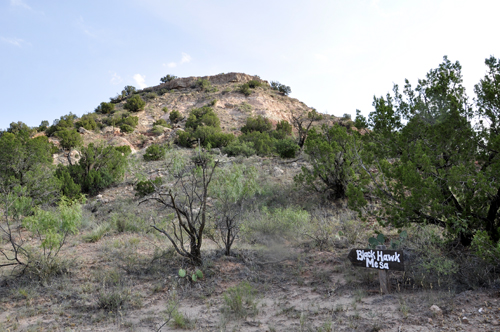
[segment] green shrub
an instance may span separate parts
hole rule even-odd
[[[153,126],[157,126],[157,125],[165,127],[169,127],[169,125],[165,119],[160,119],[156,121],[153,124]]]
[[[284,95],[289,95],[291,92],[291,88],[276,81],[272,81],[271,84],[271,88],[283,94]]]
[[[77,199],[81,198],[81,186],[75,183],[69,171],[68,167],[59,164],[55,174],[58,179],[60,180],[61,184],[61,190],[62,194],[70,199]]]
[[[252,316],[258,313],[256,297],[257,293],[255,289],[246,281],[245,281],[235,286],[227,289],[223,296],[225,305],[223,309],[224,312],[229,314],[229,313],[234,315],[238,318],[245,318],[248,316]]]
[[[217,88],[212,86],[212,85],[208,80],[199,78],[194,85],[199,88],[203,91],[208,92],[216,92],[217,90]]]
[[[247,96],[251,95],[252,92],[248,83],[244,83],[246,84],[242,84],[237,91]]]
[[[269,136],[267,132],[262,133],[258,131],[254,131],[240,136],[238,140],[245,142],[253,142],[253,147],[259,156],[266,156],[271,155],[274,151],[275,139]]]
[[[162,110],[164,113],[168,113],[168,108],[167,107],[163,107]]]
[[[134,188],[135,192],[136,190],[135,196],[139,197],[143,197],[148,195],[154,193],[156,187],[160,186],[162,183],[162,178],[157,176],[154,180],[150,181],[149,180],[145,181],[141,181],[136,184]]]
[[[123,145],[125,146],[121,146],[115,147],[115,149],[126,156],[130,155],[132,152],[131,147],[127,145]]]
[[[154,144],[147,148],[145,153],[143,157],[145,161],[156,161],[164,159],[166,151],[166,147]]]
[[[46,130],[49,126],[49,122],[47,120],[43,120],[40,125],[37,129],[38,132],[41,132]]]
[[[188,148],[191,148],[194,141],[195,140],[191,137],[191,133],[184,131],[177,131],[176,143],[180,146]]]
[[[220,120],[211,107],[205,106],[200,108],[192,110],[186,122],[186,129],[190,129],[195,130],[200,126],[208,126],[218,128],[220,128]]]
[[[138,125],[138,122],[139,120],[137,116],[128,116],[120,121],[121,124],[126,124],[134,128]]]
[[[75,123],[76,128],[84,127],[86,130],[95,130],[98,126],[96,122],[96,118],[95,114],[85,114],[87,115],[83,115],[80,120]]]
[[[154,92],[150,92],[145,94],[145,99],[147,100],[151,100],[156,98],[159,96]]]
[[[77,164],[67,166],[67,170],[76,184],[80,185],[82,192],[93,196],[97,194],[100,190],[104,189],[121,180],[124,174],[126,165],[126,157],[124,156],[112,146],[95,145],[94,143],[90,143],[87,147],[81,148],[80,153],[81,157]]]
[[[109,114],[114,112],[115,105],[112,103],[110,103],[102,102],[95,110],[96,113],[105,114]]]
[[[279,154],[281,158],[295,158],[296,154],[299,149],[299,147],[297,143],[292,139],[281,139],[276,142],[276,150],[278,154]]]
[[[176,110],[172,110],[169,116],[169,121],[170,119],[171,123],[176,123],[182,120],[182,116],[180,112]]]
[[[285,120],[281,120],[276,126],[276,130],[272,132],[273,137],[277,139],[284,139],[292,134],[292,126],[289,122]]]
[[[256,150],[253,148],[254,144],[253,142],[249,142],[241,141],[238,139],[236,139],[228,145],[222,149],[223,153],[227,154],[229,156],[235,156],[242,155],[246,157],[249,157],[256,154]]]
[[[74,122],[76,118],[77,118],[75,114],[72,114],[71,112],[67,115],[61,116],[60,119],[54,121],[53,125],[49,127],[46,131],[47,136],[52,136],[57,132],[63,130],[69,129],[73,129],[74,127]]]
[[[247,216],[247,222],[243,224],[242,231],[243,237],[248,241],[253,242],[255,241],[266,244],[278,240],[287,240],[294,239],[301,236],[304,230],[310,221],[310,216],[308,212],[297,208],[278,208],[270,210],[264,207],[259,211],[252,211],[251,215]]]
[[[164,129],[165,127],[157,125],[155,127],[154,125],[151,131],[152,133],[156,135],[160,135],[164,133]]]
[[[173,80],[178,78],[177,76],[173,75],[167,75],[161,78],[160,79],[161,82],[164,83],[169,82]]]
[[[158,95],[161,96],[169,92],[169,90],[165,88],[163,88],[158,91]]]
[[[132,133],[134,130],[135,129],[131,126],[127,124],[122,124],[120,127],[121,132],[126,133]]]
[[[126,104],[124,105],[124,109],[126,109],[132,112],[136,112],[140,111],[144,109],[146,103],[145,102],[139,95],[132,95],[134,96],[128,98]]]
[[[256,131],[261,132],[261,133],[270,131],[272,128],[272,124],[270,120],[261,116],[262,115],[258,115],[256,118],[252,117],[248,117],[246,120],[246,124],[240,129],[244,133],[248,133]]]
[[[246,85],[247,83],[249,87],[253,89],[258,87],[262,86],[262,82],[258,80],[251,80],[246,83]]]

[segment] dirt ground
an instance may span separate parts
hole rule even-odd
[[[346,258],[349,249],[337,249],[330,252],[307,248],[307,245],[266,248],[241,248],[234,250],[233,256],[227,258],[216,248],[206,250],[202,278],[194,282],[178,276],[179,266],[190,268],[170,251],[154,257],[154,249],[163,243],[152,237],[123,233],[106,237],[95,243],[86,243],[73,238],[63,255],[75,258],[76,265],[65,275],[43,282],[33,280],[4,278],[0,286],[0,331],[158,331],[161,325],[166,323],[159,331],[399,331],[500,331],[500,291],[495,289],[458,292],[400,286],[396,273],[391,274],[391,294],[380,295],[376,271],[352,267]],[[247,282],[249,293],[242,295],[241,308],[230,308],[230,289],[241,288],[242,282]],[[127,297],[113,309],[106,306],[103,297],[107,294]],[[177,319],[168,319],[168,307],[176,307]],[[430,310],[433,305],[439,307],[438,311]],[[244,297],[251,293],[251,298]]]

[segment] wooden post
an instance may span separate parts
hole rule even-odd
[[[379,276],[380,290],[382,294],[389,294],[389,289],[390,289],[388,281],[388,278],[386,270],[379,270]],[[378,250],[386,250],[386,246],[384,245],[377,245],[376,248]]]

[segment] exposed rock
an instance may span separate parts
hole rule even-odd
[[[102,133],[105,134],[109,133],[118,134],[121,132],[120,128],[109,126],[102,128]]]
[[[262,80],[257,76],[253,76],[242,73],[236,73],[232,73],[222,74],[212,76],[194,77],[179,78],[159,85],[148,89],[148,90],[153,91],[164,89],[172,90],[173,89],[186,89],[191,87],[200,79],[208,80],[212,84],[242,83],[247,82],[251,80],[256,80],[267,83],[267,81]]]
[[[129,146],[131,149],[133,154],[134,153],[138,150],[125,138],[120,136],[116,136],[114,137],[113,137],[107,141],[108,144],[116,147],[121,146]]]
[[[276,177],[280,176],[284,174],[284,171],[278,167],[276,165],[273,169],[273,176]]]
[[[84,134],[91,134],[92,132],[88,130],[83,127],[80,127],[78,130],[79,133]]]
[[[432,305],[430,308],[431,312],[435,315],[437,316],[441,316],[442,314],[442,310],[436,305]]]
[[[462,316],[462,323],[465,324],[469,324],[470,322],[468,318],[464,316],[463,318]]]

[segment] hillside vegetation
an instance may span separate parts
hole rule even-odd
[[[413,88],[408,81],[385,96],[374,97],[374,109],[366,119],[358,110],[354,119],[323,114],[290,97],[290,86],[239,73],[182,78],[166,74],[159,85],[140,90],[130,85],[80,118],[71,113],[33,129],[22,122],[14,123],[0,135],[0,303],[0,330],[29,330],[164,331],[168,330],[239,331],[395,331],[403,326],[407,332],[445,328],[467,330],[466,324],[492,331],[500,325],[497,295],[500,290],[500,60],[486,59],[487,73],[475,87],[475,98],[470,99],[463,88],[460,63],[445,59]],[[403,252],[406,271],[389,271],[389,283],[395,296],[379,294],[378,271],[352,267],[346,257],[351,248],[373,248],[375,242]]]

